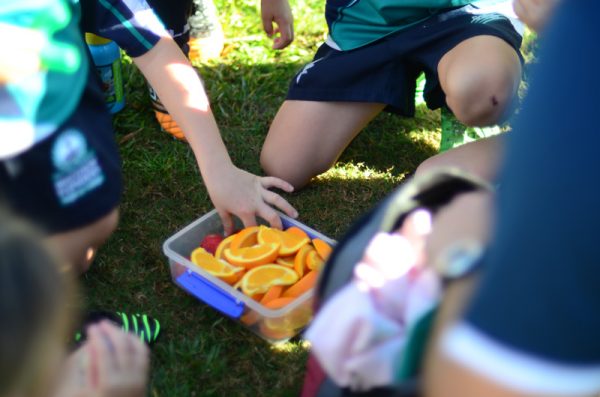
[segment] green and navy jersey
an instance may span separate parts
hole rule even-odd
[[[168,35],[162,23],[145,0],[81,0],[82,14],[81,29],[85,32],[93,33],[97,35],[115,41],[130,57],[139,57],[151,49],[158,42],[160,38]]]
[[[465,5],[473,2],[468,0],[328,0],[326,4],[326,17],[330,36],[329,43],[334,42],[333,46],[341,50],[351,50],[368,44],[388,35],[427,19],[444,9]]]
[[[512,0],[328,0],[326,4],[326,18],[329,29],[328,46],[338,50],[352,50],[363,46],[396,32],[414,25],[450,8],[463,6],[471,4],[478,10],[472,13],[483,13],[487,12],[501,14],[511,19],[517,30],[522,32],[522,28],[516,20],[516,16],[512,10]]]
[[[88,78],[90,78],[91,62],[83,37],[83,32],[90,32],[113,40],[132,57],[141,56],[152,48],[160,39],[167,34],[161,22],[144,0],[66,0],[8,0],[0,3],[0,23],[42,31],[48,43],[40,55],[42,67],[39,72],[22,80],[0,86],[0,159],[16,156],[49,136],[76,111]]]

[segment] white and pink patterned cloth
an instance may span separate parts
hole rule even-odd
[[[407,340],[408,331],[417,320],[437,303],[441,289],[439,279],[435,272],[421,264],[421,255],[424,238],[415,240],[399,234],[377,233],[370,242],[360,263],[355,266],[353,280],[338,292],[322,307],[305,335],[312,345],[312,351],[324,370],[337,385],[359,391],[392,384]]]

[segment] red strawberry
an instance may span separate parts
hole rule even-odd
[[[200,244],[200,247],[204,248],[206,251],[214,255],[219,245],[224,238],[224,237],[218,234],[208,234],[210,235],[206,235]]]

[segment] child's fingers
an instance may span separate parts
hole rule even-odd
[[[290,193],[294,191],[294,187],[289,183],[279,178],[275,177],[261,177],[260,180],[261,185],[266,189],[274,188],[278,188],[287,192]]]
[[[263,204],[258,211],[258,215],[264,219],[269,223],[271,227],[281,230],[283,227],[281,219],[279,215],[272,208],[265,204]]]
[[[282,49],[288,46],[293,40],[293,24],[289,22],[285,21],[276,21],[278,26],[277,30],[280,35],[275,41],[273,48],[276,49]]]
[[[134,352],[132,356],[134,357],[134,364],[138,367],[145,371],[149,368],[150,355],[150,351],[147,345],[141,341],[134,335],[128,335],[130,347]]]
[[[145,343],[142,342],[136,335],[130,334],[124,334],[125,350],[127,354],[126,362],[129,369],[136,372],[139,376],[145,376],[149,366],[149,350]]]
[[[253,212],[242,212],[234,214],[236,215],[240,218],[245,228],[246,227],[256,226],[256,222],[255,213]]]
[[[279,209],[289,216],[293,218],[297,218],[298,214],[297,210],[282,197],[280,195],[268,190],[263,190],[263,198],[265,202]]]
[[[225,235],[228,236],[233,232],[234,224],[230,213],[226,211],[218,210],[219,218],[220,216],[223,226]]]
[[[268,15],[264,15],[263,14],[262,19],[263,28],[266,33],[268,37],[272,37],[273,33],[274,33],[272,16]]]
[[[106,379],[106,377],[111,375],[106,373],[110,370],[107,366],[107,355],[102,342],[102,338],[100,334],[98,325],[93,325],[87,330],[88,340],[89,364],[88,377],[91,389],[97,389],[102,381],[102,379]]]
[[[281,45],[281,40],[282,40],[279,27],[276,25],[273,31],[273,35],[270,37],[273,37],[273,44],[272,48],[275,49],[280,49],[284,48]]]
[[[115,366],[115,370],[122,370],[128,366],[127,336],[129,336],[114,325],[107,322],[102,322],[100,325],[100,329],[102,333],[107,350],[111,357],[112,362]]]

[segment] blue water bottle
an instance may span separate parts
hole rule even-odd
[[[120,50],[117,44],[110,40],[90,33],[86,33],[85,38],[89,48],[98,74],[100,78],[106,103],[111,113],[116,113],[123,109],[125,101],[121,65],[121,57]]]

